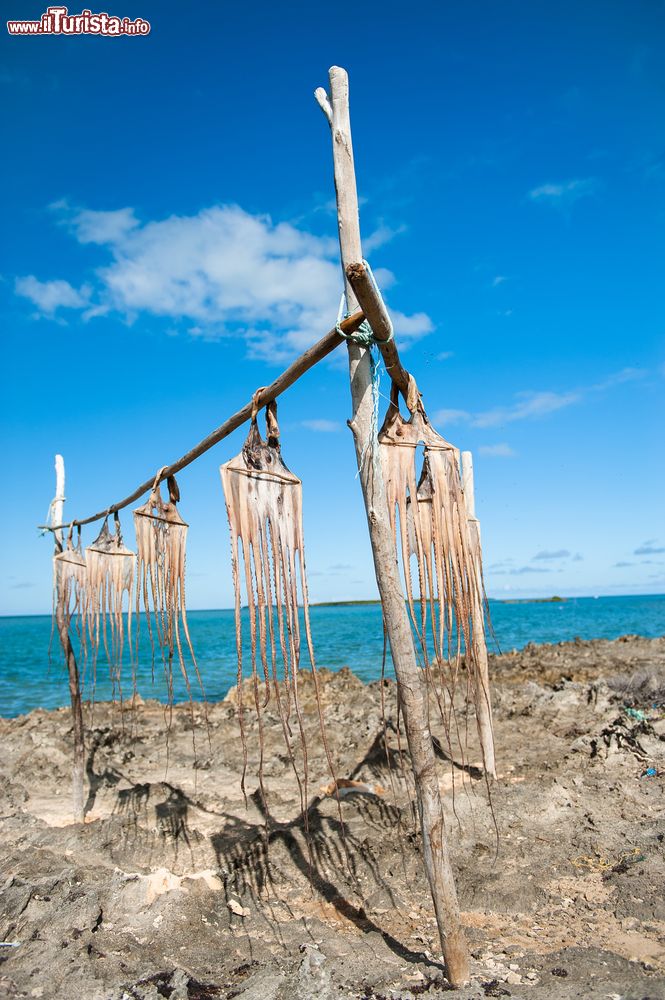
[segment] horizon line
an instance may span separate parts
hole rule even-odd
[[[576,594],[523,597],[513,596],[500,597],[488,596],[487,600],[492,602],[505,603],[517,602],[521,603],[556,602],[557,597],[560,601],[585,599],[594,600],[603,598],[652,597],[665,597],[665,592],[656,593],[598,594]],[[309,602],[309,608],[339,606],[381,605],[380,598],[369,598],[367,599],[345,599],[313,602]],[[52,612],[0,612],[0,618],[52,617]],[[234,607],[215,607],[195,608],[186,608],[186,613],[234,611]],[[144,608],[139,614],[146,614]],[[243,605],[244,610],[248,605]],[[133,614],[137,613],[132,609]]]

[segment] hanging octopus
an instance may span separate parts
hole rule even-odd
[[[301,650],[301,624],[298,611],[299,599],[302,606],[305,638],[313,674],[323,742],[331,773],[333,768],[324,733],[310,624],[302,520],[302,482],[286,467],[281,454],[276,402],[272,401],[265,407],[266,441],[262,439],[257,423],[257,391],[248,434],[241,453],[220,467],[231,537],[232,567],[234,585],[237,658],[237,703],[243,753],[242,789],[244,793],[247,764],[247,747],[244,721],[243,668],[246,656],[243,646],[241,611],[241,575],[248,605],[250,645],[249,655],[254,705],[258,719],[260,752],[258,777],[262,793],[264,752],[262,711],[274,696],[290,761],[298,783],[303,811],[307,800],[308,773],[306,741],[298,687]],[[302,757],[304,778],[300,779],[291,726],[293,712],[299,733],[298,752]]]
[[[463,652],[469,677],[467,694],[474,702],[484,764],[488,773],[494,774],[494,754],[487,682],[487,658],[484,632],[478,612],[485,604],[480,554],[468,518],[461,481],[458,450],[435,431],[428,420],[414,378],[410,377],[407,395],[408,421],[400,414],[398,389],[394,382],[391,389],[391,402],[378,439],[391,525],[401,560],[408,606],[421,649],[428,681],[438,679],[439,687],[435,690],[447,731],[453,709],[453,701]],[[425,446],[421,475],[416,479],[416,452],[420,445]],[[412,556],[417,567],[417,592],[413,579]]]
[[[70,629],[73,619],[84,656],[87,655],[86,633],[84,620],[87,600],[87,571],[86,560],[81,549],[81,527],[77,525],[77,543],[73,542],[74,523],[71,525],[64,550],[53,557],[53,618],[54,624],[61,613],[66,629]]]
[[[167,477],[169,500],[164,502],[160,490],[163,468],[157,474],[147,503],[133,511],[137,545],[136,627],[136,654],[138,659],[139,614],[143,604],[154,659],[155,637],[161,651],[170,709],[173,703],[173,662],[176,657],[192,706],[191,687],[186,662],[186,652],[193,665],[205,701],[205,695],[194,652],[187,620],[185,597],[185,557],[188,526],[176,508],[181,496],[174,476]]]
[[[134,576],[135,554],[124,546],[119,519],[117,512],[114,516],[114,533],[109,532],[108,521],[106,519],[98,536],[86,549],[87,581],[87,624],[93,655],[93,672],[95,671],[100,643],[102,643],[113,681],[122,699],[121,675],[126,631],[128,643],[131,647],[131,593]],[[125,594],[127,598],[125,612]]]

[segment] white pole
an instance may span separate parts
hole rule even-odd
[[[55,457],[56,490],[51,512],[51,524],[61,524],[64,518],[63,512],[65,499],[65,469],[63,456],[57,453]],[[63,551],[63,534],[62,529],[53,532],[57,552]]]
[[[461,454],[462,476],[462,485],[464,493],[467,513],[470,518],[475,518],[474,470],[473,469],[473,459],[471,451],[463,451]]]
[[[487,774],[496,779],[496,767],[489,679],[489,673],[483,601],[481,594],[475,594],[472,608],[473,646],[480,685],[477,699],[478,727],[484,766]],[[475,498],[473,460],[471,451],[465,451],[461,453],[462,479],[468,522],[474,557],[480,562],[482,558],[480,523],[475,514]]]
[[[67,666],[72,714],[73,742],[72,787],[74,822],[84,822],[84,788],[85,756],[84,735],[80,681],[76,659],[69,632],[69,625],[60,593],[56,592],[55,599],[55,614],[59,637]],[[65,498],[65,469],[63,457],[58,454],[55,458],[56,486],[55,496],[51,508],[51,525],[62,524]],[[63,536],[61,531],[53,531],[56,555],[63,550]]]

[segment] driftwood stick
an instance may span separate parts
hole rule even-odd
[[[55,594],[56,623],[60,641],[67,666],[72,716],[73,742],[72,784],[73,814],[75,822],[84,822],[84,792],[85,750],[82,705],[78,667],[70,636],[64,605],[60,599],[60,593]],[[51,509],[52,524],[61,525],[65,498],[65,474],[64,461],[61,455],[56,455],[55,461],[56,479],[56,493]],[[53,527],[56,554],[63,550],[63,538],[62,531]]]
[[[409,383],[409,374],[401,363],[395,341],[392,337],[393,329],[392,323],[380,293],[373,281],[364,263],[356,262],[346,266],[346,275],[354,291],[358,303],[370,325],[385,364],[386,369],[406,400]]]
[[[260,391],[256,399],[257,408],[262,408],[275,399],[294,383],[307,371],[324,358],[344,341],[334,328],[320,340],[296,359],[277,379]],[[250,419],[255,400],[252,399],[177,461],[163,468],[160,477],[160,482],[183,469]],[[40,526],[40,530],[50,530],[56,532],[72,524],[83,525],[102,519],[132,504],[153,487],[155,476],[154,471],[149,478],[124,499],[99,512],[88,517],[65,523],[54,523]],[[340,327],[347,334],[355,332],[364,320],[364,314],[359,311],[343,320]]]
[[[478,726],[484,765],[487,774],[496,779],[496,769],[489,676],[484,613],[482,595],[476,594],[472,610],[473,645],[480,686],[477,700]],[[469,450],[461,453],[462,480],[469,527],[472,539],[474,552],[481,558],[480,523],[475,514],[474,476],[472,454]]]
[[[475,509],[475,492],[473,462],[472,451],[462,451],[461,456],[462,486],[463,487],[466,510],[469,520],[476,520]]]
[[[429,881],[449,980],[455,986],[462,986],[469,979],[469,959],[444,832],[444,822],[437,771],[428,719],[425,686],[416,658],[410,622],[399,576],[395,549],[379,461],[374,461],[376,443],[373,434],[370,351],[351,342],[348,346],[353,416],[349,423],[353,433],[373,555],[375,571],[396,677],[414,775],[422,833],[424,860]],[[348,78],[345,70],[334,66],[329,72],[332,140],[340,248],[347,289],[348,309],[355,307],[357,291],[350,282],[347,266],[362,260],[358,207],[349,115]],[[317,100],[329,117],[318,91]]]

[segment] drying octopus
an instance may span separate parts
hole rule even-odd
[[[453,715],[453,699],[464,652],[468,681],[467,695],[474,703],[485,772],[495,777],[494,752],[483,611],[485,602],[478,522],[467,514],[460,473],[460,452],[433,429],[425,412],[414,378],[410,375],[406,401],[410,418],[400,415],[398,386],[392,383],[391,402],[378,438],[380,456],[392,530],[400,553],[408,606],[424,663],[426,678],[433,687],[447,732]],[[424,450],[421,472],[417,478],[416,451],[423,444]],[[412,570],[412,557],[417,565],[417,589]]]

